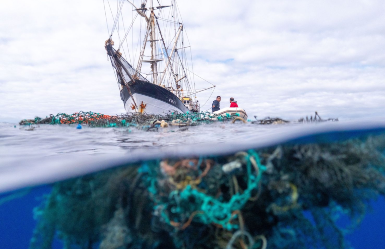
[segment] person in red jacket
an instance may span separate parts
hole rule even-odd
[[[238,107],[237,102],[233,100],[235,99],[232,97],[230,99],[230,104],[231,102],[230,107]]]

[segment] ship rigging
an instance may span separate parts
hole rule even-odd
[[[171,111],[184,112],[190,111],[195,112],[200,112],[200,105],[195,94],[210,89],[214,89],[215,85],[199,90],[195,89],[194,75],[192,66],[191,47],[186,36],[177,5],[176,0],[172,0],[168,4],[162,5],[159,0],[155,6],[153,0],[144,0],[138,4],[133,0],[116,0],[116,11],[114,15],[109,0],[104,6],[108,31],[107,10],[114,16],[109,38],[105,41],[105,48],[114,70],[119,87],[121,99],[127,112],[136,112],[154,114],[163,114]],[[127,17],[131,17],[130,24],[126,29]],[[119,41],[118,49],[114,49],[115,41]],[[149,67],[144,66],[143,63],[148,63]]]

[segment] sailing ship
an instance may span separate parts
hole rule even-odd
[[[134,1],[122,0],[117,0],[116,12],[110,36],[105,43],[105,48],[115,73],[125,110],[130,113],[164,114],[170,112],[186,113],[187,111],[194,112],[200,112],[200,105],[195,93],[216,87],[214,85],[199,91],[195,90],[194,74],[192,70],[192,62],[186,53],[192,48],[187,44],[183,25],[177,5],[176,0],[171,0],[168,5],[161,5],[159,0],[155,6],[153,0],[143,0],[138,6]],[[124,21],[123,6],[125,2],[129,3],[131,21],[130,25],[126,28]],[[120,46],[115,50],[113,36],[116,31]],[[109,9],[112,15],[111,6],[108,1]],[[148,62],[149,67],[142,66]],[[140,56],[135,58],[135,52]]]

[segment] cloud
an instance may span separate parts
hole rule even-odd
[[[339,117],[343,119],[381,116],[385,107],[385,47],[385,14],[385,2],[379,0],[359,1],[307,1],[303,0],[283,1],[226,1],[180,0],[178,4],[192,48],[195,73],[216,85],[216,89],[204,108],[208,109],[214,96],[223,95],[222,107],[227,105],[228,97],[235,97],[240,105],[246,109],[250,116],[279,116],[290,119],[300,118],[318,111],[323,117]],[[0,121],[27,118],[61,112],[94,111],[112,114],[124,112],[112,68],[104,50],[104,41],[108,38],[103,1],[86,0],[82,1],[68,0],[49,1],[45,0],[27,1],[13,1],[5,0],[0,11]],[[110,31],[112,26],[111,12],[118,3],[114,0],[104,0],[110,3],[106,10]],[[130,60],[137,58],[138,52],[127,47],[123,52]],[[208,90],[197,95],[204,104],[212,92]],[[199,89],[211,86],[198,77],[194,77]],[[124,17],[126,30],[130,22],[130,9]],[[167,5],[168,1],[161,0],[161,4]],[[141,31],[134,25],[134,32]],[[141,39],[133,42],[142,44]],[[148,70],[148,65],[143,65],[144,69]]]

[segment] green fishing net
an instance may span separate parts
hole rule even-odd
[[[347,248],[343,233],[359,224],[366,212],[369,201],[385,194],[384,158],[385,144],[385,135],[369,135],[364,137],[325,143],[290,143],[258,150],[251,150],[220,156],[209,156],[193,158],[165,158],[131,164],[54,184],[52,191],[34,212],[38,223],[31,241],[31,248],[50,248],[54,237],[62,240],[66,248],[235,248],[239,249],[250,248]],[[338,215],[350,216],[350,228],[338,227]]]

